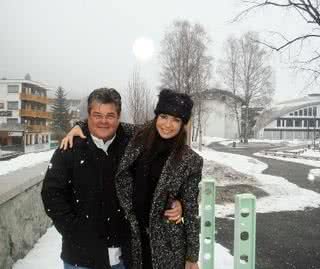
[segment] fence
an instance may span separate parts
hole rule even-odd
[[[251,194],[240,194],[236,196],[235,202],[234,241],[234,269],[255,269],[255,256],[256,222],[256,198]],[[201,202],[200,207],[201,217],[200,256],[201,269],[215,269],[214,259],[215,257],[214,247],[215,243],[215,181],[211,178],[204,178],[201,184]]]

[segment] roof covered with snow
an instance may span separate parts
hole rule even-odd
[[[300,98],[289,100],[282,102],[276,104],[272,107],[263,111],[257,120],[255,128],[256,132],[257,131],[263,128],[268,124],[274,120],[292,111],[294,111],[302,108],[307,106],[311,106],[320,104],[320,94],[308,94],[310,95],[306,96]]]
[[[214,100],[218,98],[216,97],[220,98],[224,96],[226,96],[235,99],[239,101],[239,103],[243,103],[244,101],[243,99],[236,95],[231,92],[231,91],[214,88],[213,88],[205,90],[201,93],[204,99],[205,98],[207,100]]]

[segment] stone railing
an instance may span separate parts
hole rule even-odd
[[[46,215],[42,203],[40,194],[43,177],[47,167],[47,163],[43,163],[35,166],[26,168],[0,176],[0,269],[8,269],[12,268],[13,263],[26,255],[51,224],[51,220]]]

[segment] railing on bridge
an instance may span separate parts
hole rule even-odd
[[[256,228],[256,198],[251,194],[240,194],[236,196],[235,202],[234,241],[234,269],[255,269],[255,250]],[[201,201],[200,205],[201,217],[201,228],[200,245],[201,247],[200,256],[201,269],[215,269],[214,262],[215,254],[214,250],[215,240],[215,181],[211,178],[204,178],[201,184]]]

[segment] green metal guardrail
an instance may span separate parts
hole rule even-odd
[[[236,195],[234,231],[234,269],[255,269],[255,250],[256,228],[256,215],[255,211],[256,207],[256,199],[254,195],[250,194],[241,194]],[[201,200],[200,207],[201,217],[200,256],[201,269],[214,269],[215,224],[215,191],[216,191],[214,178],[204,178],[201,183]]]
[[[235,213],[234,236],[234,269],[255,269],[255,254],[256,232],[256,198],[251,194],[240,194],[236,196]]]
[[[214,267],[214,253],[215,231],[215,181],[211,178],[206,178],[202,180],[201,187],[201,201],[200,205],[201,217],[201,234],[200,238],[201,252],[201,268],[206,269],[208,268],[213,269]]]

